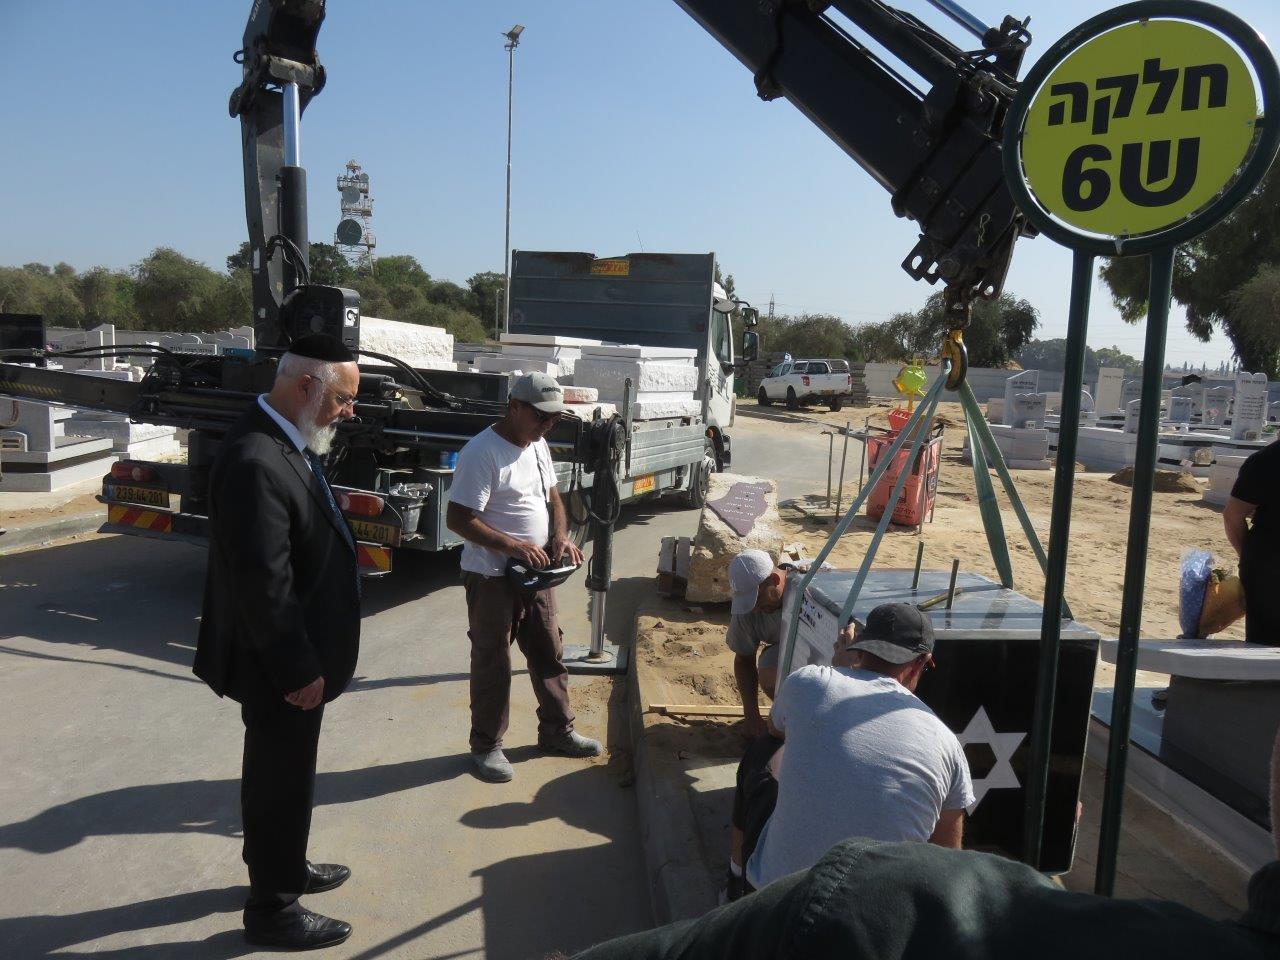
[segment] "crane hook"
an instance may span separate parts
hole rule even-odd
[[[967,349],[963,340],[963,331],[969,324],[972,314],[972,288],[956,285],[947,287],[944,291],[944,304],[948,326],[948,332],[940,348],[940,358],[951,363],[946,383],[947,388],[953,391],[958,390],[966,378],[968,363]]]

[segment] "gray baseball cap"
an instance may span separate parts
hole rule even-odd
[[[509,398],[528,403],[543,413],[562,413],[568,409],[563,401],[564,395],[562,386],[550,375],[540,372],[533,372],[521,376],[512,384],[509,394]]]
[[[732,598],[731,605],[731,615],[738,616],[750,613],[756,606],[760,584],[774,571],[775,564],[772,558],[765,552],[756,548],[742,552],[731,561],[728,571]]]
[[[889,663],[904,664],[924,654],[933,653],[935,639],[930,616],[912,604],[902,603],[888,603],[876,607],[867,615],[866,625],[858,632],[857,639],[846,649],[866,651]]]

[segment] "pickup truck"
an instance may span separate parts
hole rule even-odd
[[[807,403],[825,402],[833,412],[840,410],[852,387],[852,379],[847,361],[840,359],[822,359],[818,360],[795,360],[782,362],[760,384],[756,400],[762,406],[767,406],[776,401],[785,401],[787,408],[794,410]]]

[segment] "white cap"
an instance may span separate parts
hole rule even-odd
[[[752,549],[741,553],[731,561],[728,572],[732,597],[731,614],[735,616],[745,615],[753,610],[757,602],[759,586],[771,575],[775,568],[774,560],[765,551]]]

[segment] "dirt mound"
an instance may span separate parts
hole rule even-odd
[[[1156,470],[1154,478],[1154,491],[1162,493],[1202,493],[1201,488],[1193,477],[1180,471],[1164,470]],[[1125,467],[1110,477],[1110,481],[1127,487],[1132,487],[1134,470],[1132,467]]]

